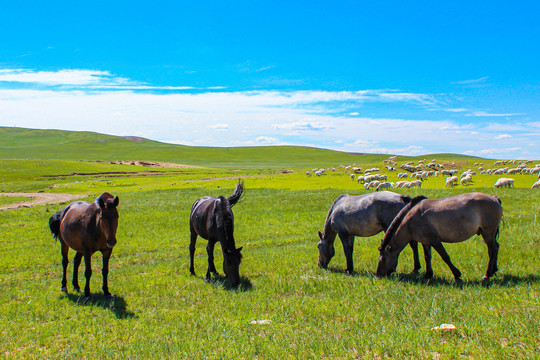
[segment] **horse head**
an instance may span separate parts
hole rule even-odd
[[[116,233],[118,225],[118,219],[119,217],[117,209],[119,202],[118,196],[114,198],[111,194],[107,193],[103,193],[97,200],[99,206],[98,223],[99,230],[106,240],[106,245],[110,248],[114,247],[117,241],[116,237]]]
[[[398,262],[399,251],[392,251],[392,245],[387,245],[383,248],[382,244],[379,248],[380,253],[379,260],[376,273],[378,277],[387,276],[396,271],[397,266]]]
[[[324,239],[323,235],[319,230],[318,232],[319,240],[318,244],[319,254],[318,265],[326,270],[331,259],[335,253],[335,249],[332,243]]]
[[[237,288],[240,282],[239,267],[241,262],[242,256],[241,251],[242,247],[235,249],[224,249],[223,252],[224,257],[223,264],[223,270],[225,274],[231,283],[232,288]]]

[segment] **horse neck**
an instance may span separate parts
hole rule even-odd
[[[327,241],[328,242],[333,243],[337,234],[332,225],[332,220],[330,214],[329,214],[326,219],[325,224],[323,231],[323,240]]]
[[[399,254],[409,243],[411,240],[409,235],[406,229],[400,226],[396,231],[393,236],[388,245],[392,246],[391,247],[391,252]]]

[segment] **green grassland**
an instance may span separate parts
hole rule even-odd
[[[446,247],[455,265],[463,272],[463,284],[456,284],[450,271],[437,254],[433,254],[434,280],[426,281],[412,272],[412,254],[408,248],[401,255],[396,275],[382,279],[374,277],[381,235],[356,239],[354,254],[356,274],[347,277],[342,246],[336,241],[336,254],[327,271],[317,267],[317,231],[322,229],[328,208],[340,193],[359,194],[367,193],[339,164],[383,168],[384,155],[355,155],[308,148],[224,149],[182,147],[143,140],[139,142],[98,134],[0,128],[0,191],[5,192],[49,192],[85,194],[89,202],[104,191],[120,196],[118,240],[110,262],[109,287],[115,297],[109,302],[101,296],[101,255],[93,256],[92,300],[83,305],[80,293],[60,293],[61,262],[60,247],[49,235],[48,218],[66,205],[60,203],[0,212],[0,356],[7,358],[94,358],[323,359],[423,358],[428,359],[485,358],[536,358],[540,347],[539,309],[540,287],[540,192],[530,188],[537,176],[515,174],[515,189],[493,189],[496,176],[477,174],[471,187],[444,188],[444,176],[424,181],[422,189],[397,189],[399,193],[437,198],[465,192],[479,191],[500,196],[504,210],[504,223],[500,234],[499,273],[488,283],[480,282],[488,263],[487,250],[480,237]],[[230,195],[239,176],[244,178],[246,193],[234,209],[236,246],[244,246],[240,288],[232,291],[223,277],[206,282],[206,241],[199,238],[195,258],[196,277],[189,276],[189,211],[194,200],[203,195]],[[421,157],[454,164],[462,171],[479,162],[491,168],[494,161],[442,153]],[[132,165],[112,165],[112,160],[138,160],[172,162],[199,166],[187,168],[148,168]],[[321,177],[305,176],[306,169],[335,166]],[[444,322],[456,325],[457,331],[441,333],[429,329]],[[215,251],[217,268],[222,275],[219,245]],[[254,320],[271,320],[268,324],[250,324]],[[420,159],[399,157],[398,163]],[[394,173],[383,171],[395,182]]]

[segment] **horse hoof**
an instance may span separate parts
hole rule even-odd
[[[68,292],[67,287],[62,287],[61,290],[61,292],[63,292],[67,294]]]
[[[74,288],[73,290],[78,293],[82,292],[81,291],[80,288]]]

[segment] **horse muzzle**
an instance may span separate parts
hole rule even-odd
[[[107,239],[106,242],[107,247],[112,248],[116,245],[117,241],[116,239]]]

